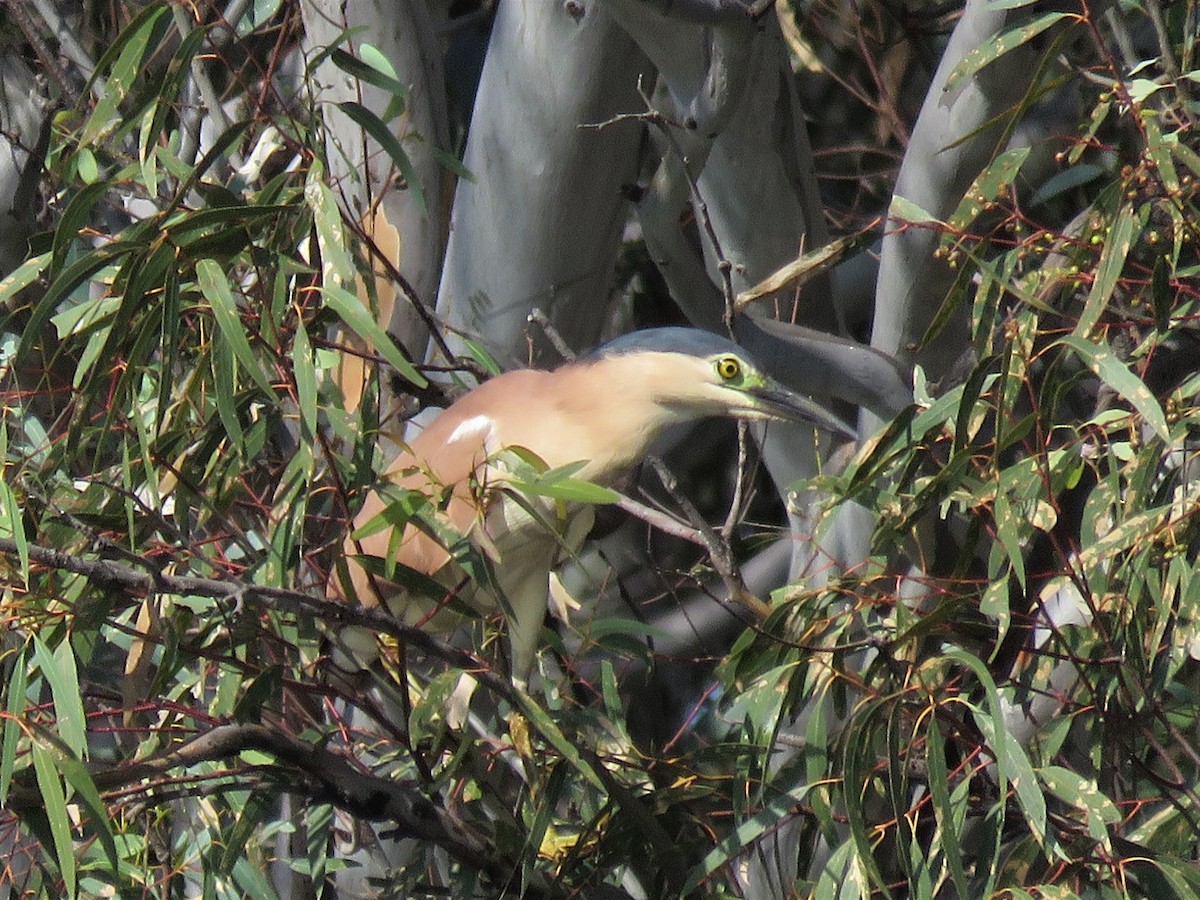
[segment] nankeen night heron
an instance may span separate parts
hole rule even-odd
[[[483,612],[500,606],[507,614],[513,678],[522,683],[531,671],[547,606],[550,570],[580,547],[592,524],[591,506],[522,494],[512,487],[511,447],[526,451],[551,470],[579,463],[573,478],[608,486],[637,465],[668,426],[712,416],[805,421],[834,432],[852,435],[845,424],[813,402],[768,378],[731,340],[698,329],[670,327],[630,333],[552,371],[518,370],[496,376],[463,396],[430,422],[387,467],[384,487],[369,494],[344,545],[347,578],[331,578],[330,594],[371,606],[382,604],[408,625],[443,624],[448,615],[426,591],[419,597],[382,575],[399,566],[433,577],[446,591]],[[385,515],[398,493],[385,484],[435,497],[439,523],[419,527],[399,514]],[[466,539],[489,561],[493,578],[468,580],[451,549],[456,535]],[[360,664],[374,657],[374,639],[347,631],[340,642]],[[388,518],[398,526],[373,531]]]

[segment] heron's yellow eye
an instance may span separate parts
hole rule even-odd
[[[725,356],[716,361],[716,369],[720,377],[725,380],[731,380],[737,377],[741,371],[741,364],[735,357],[729,356]]]

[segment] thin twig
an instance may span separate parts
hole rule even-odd
[[[206,54],[194,55],[190,63],[190,80],[197,90],[218,133],[223,133],[229,129],[231,124],[222,105],[221,101],[205,67]],[[181,38],[185,38],[197,27],[188,14],[181,8],[172,6],[172,18]],[[241,167],[244,161],[239,153],[231,147],[227,150],[228,162],[231,168],[236,169]]]
[[[666,534],[685,540],[707,549],[708,545],[699,529],[689,526],[665,512],[657,510],[627,496],[618,494],[620,499],[615,503],[618,507]]]
[[[723,318],[726,329],[732,334],[734,317],[736,313],[736,300],[732,279],[732,263],[725,255],[711,218],[707,204],[689,167],[689,161],[672,128],[684,128],[681,124],[672,122],[654,107],[639,80],[638,91],[648,111],[646,120],[659,130],[682,167],[684,177],[688,185],[697,218],[712,248],[721,280],[725,308]]]
[[[567,362],[575,361],[576,356],[546,314],[539,308],[535,307],[530,312],[527,318],[528,323],[537,325],[563,360]]]
[[[450,365],[457,365],[458,361],[446,342],[441,330],[443,323],[439,322],[435,311],[418,293],[392,260],[379,248],[372,235],[368,234],[363,226],[346,215],[342,219],[360,239],[375,261],[381,264],[387,276],[399,290],[427,329],[438,350]]]
[[[738,294],[735,305],[738,312],[742,312],[754,301],[773,295],[791,284],[798,290],[810,280],[829,271],[848,257],[879,237],[879,226],[885,220],[878,216],[874,221],[853,234],[832,241],[812,251],[800,253],[797,258],[785,264],[752,287]]]
[[[385,610],[361,607],[284,588],[250,584],[233,579],[222,580],[142,571],[113,561],[88,559],[31,543],[27,548],[30,560],[44,566],[81,575],[99,587],[143,594],[155,592],[186,596],[191,595],[229,601],[241,601],[258,608],[294,614],[311,614],[331,629],[355,626],[387,634],[451,665],[471,672],[479,682],[514,704],[519,703],[513,683],[493,672],[484,660],[416,628],[397,621]],[[16,542],[9,538],[0,538],[0,553],[11,557],[18,554]]]
[[[597,123],[580,124],[580,128],[599,129],[630,120],[653,126],[662,134],[674,156],[680,164],[691,195],[696,216],[713,250],[717,268],[722,278],[722,291],[725,303],[724,324],[731,334],[734,315],[737,311],[732,279],[732,263],[725,255],[711,218],[707,204],[689,167],[689,160],[672,129],[688,129],[685,124],[672,120],[655,107],[641,84],[639,78],[638,92],[646,107],[646,112],[619,114]]]
[[[158,755],[142,761],[95,770],[91,778],[100,791],[118,790],[176,769],[234,757],[249,749],[272,755],[278,763],[305,777],[287,779],[286,790],[303,792],[314,800],[331,803],[360,819],[394,822],[403,835],[433,842],[465,865],[485,873],[494,883],[506,883],[512,873],[513,863],[500,857],[485,837],[408,783],[380,777],[361,771],[340,755],[298,739],[278,729],[258,724],[225,724],[210,729]],[[8,806],[15,810],[33,808],[43,802],[39,788],[19,784],[8,796]]]
[[[724,584],[731,600],[753,613],[760,620],[765,619],[771,609],[770,605],[753,595],[746,586],[744,580],[735,565],[730,547],[707,522],[687,497],[679,491],[676,479],[663,462],[651,455],[647,460],[672,498],[681,508],[695,527],[702,538],[714,568]]]
[[[748,435],[748,423],[740,418],[737,422],[738,446],[738,457],[735,472],[734,492],[725,521],[719,533],[726,545],[730,544],[734,530],[743,515],[745,500],[744,496],[747,483],[748,453],[749,446]]]
[[[33,49],[41,64],[57,87],[60,97],[69,104],[75,102],[77,92],[72,89],[68,75],[60,64],[57,54],[49,49],[29,13],[26,5],[29,0],[4,0],[13,20]]]

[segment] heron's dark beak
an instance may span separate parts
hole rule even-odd
[[[812,400],[794,392],[773,381],[768,381],[766,384],[751,388],[746,392],[755,400],[755,411],[759,416],[785,420],[806,422],[830,432],[853,440],[857,438],[856,430]]]

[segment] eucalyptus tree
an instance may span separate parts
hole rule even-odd
[[[4,562],[0,750],[0,883],[34,894],[491,894],[633,896],[1195,894],[1196,778],[1195,396],[1197,16],[1192,4],[1107,5],[971,0],[960,7],[824,2],[807,7],[728,0],[508,0],[498,5],[355,2],[79,3],[0,3],[6,37],[0,62],[0,361],[4,386],[0,539]],[[349,519],[416,418],[497,369],[552,364],[616,332],[668,320],[731,334],[777,377],[859,423],[857,445],[797,429],[679,435],[631,491],[662,506],[701,546],[670,540],[643,520],[617,517],[557,578],[538,679],[528,695],[504,677],[499,620],[472,620],[453,642],[323,598]],[[325,638],[349,625],[379,632],[385,666],[366,674],[336,671]],[[526,486],[578,503],[613,499],[561,471],[532,471]],[[437,499],[405,493],[374,528],[416,521],[438,535]]]

